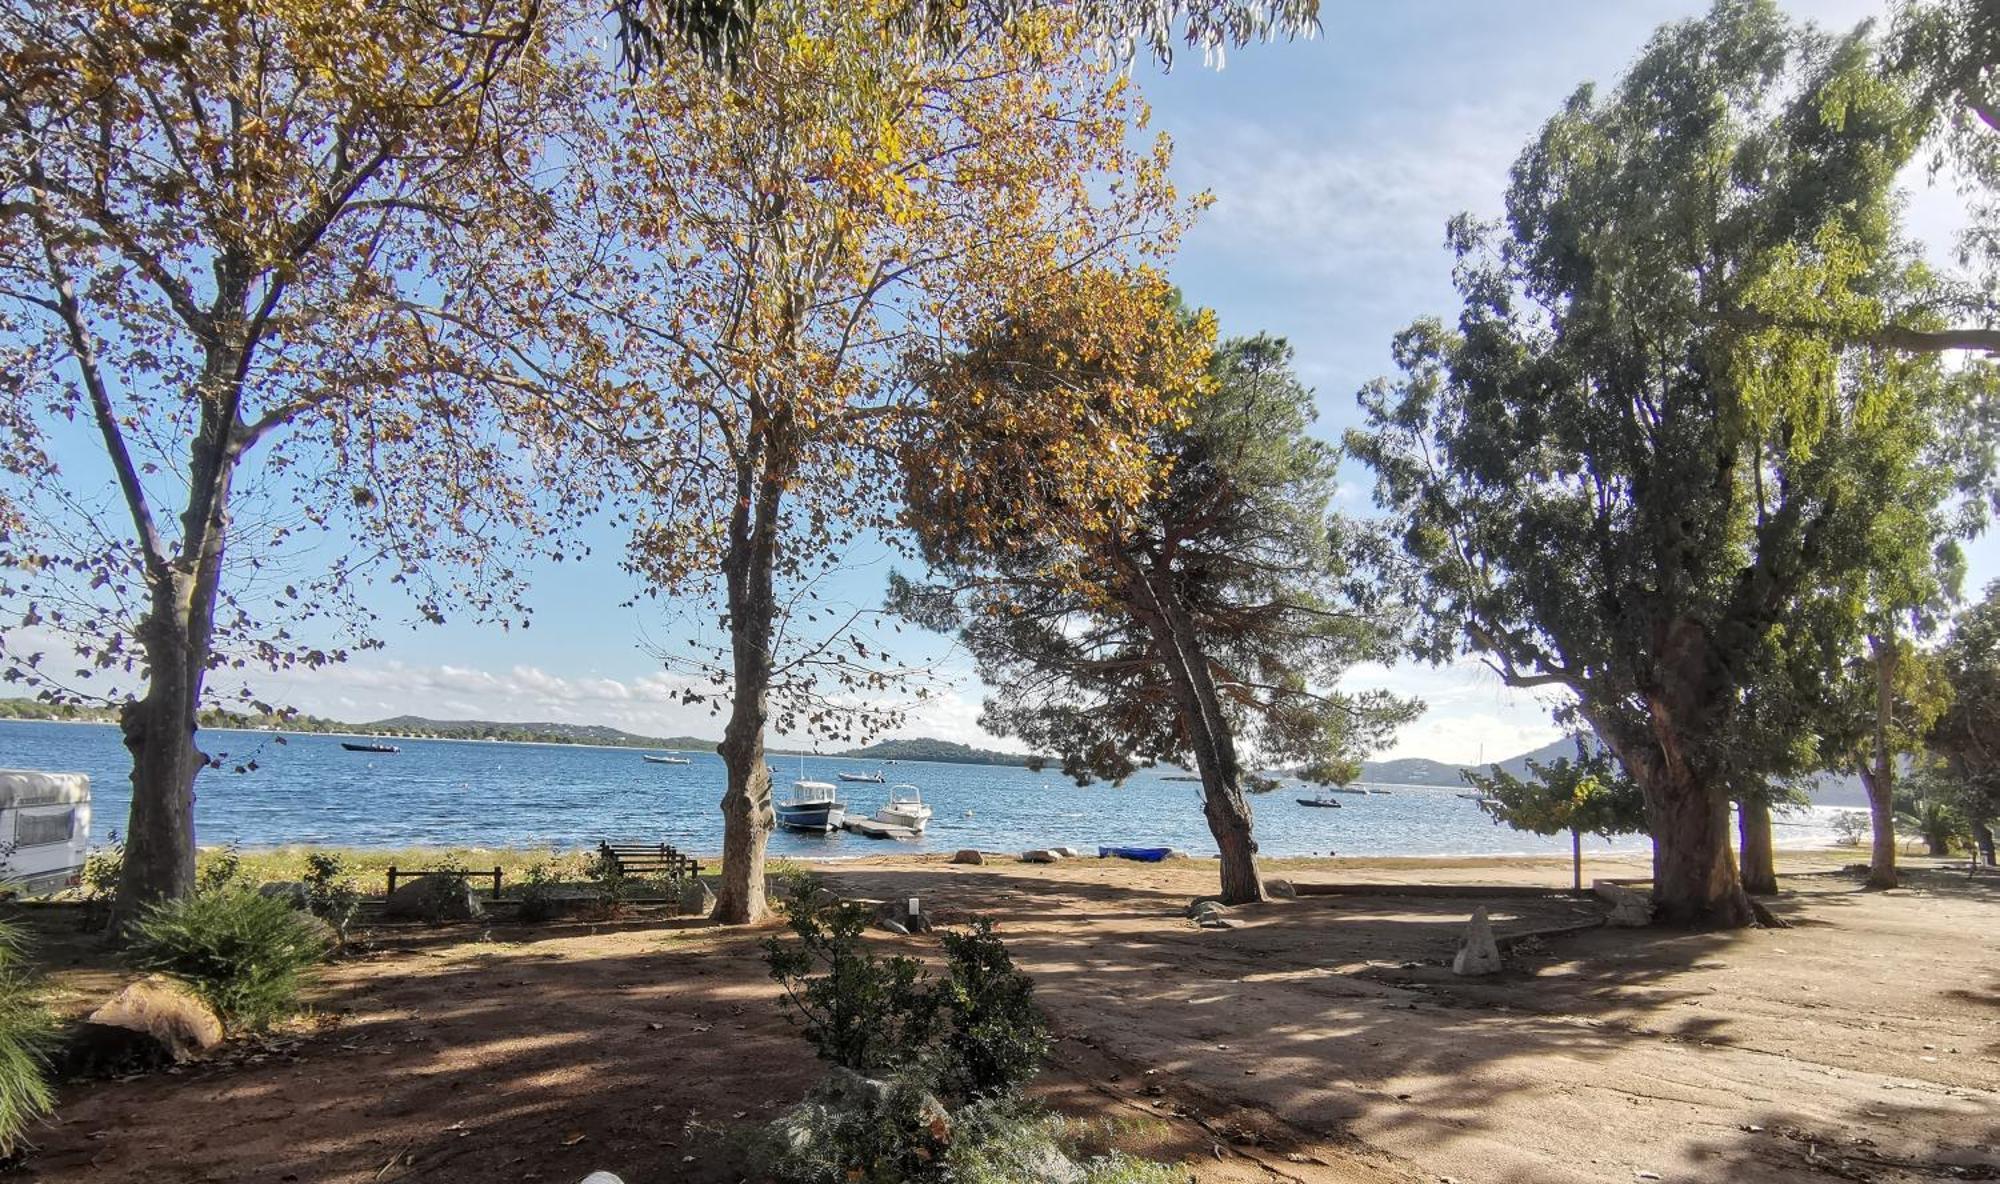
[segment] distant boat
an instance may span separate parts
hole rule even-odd
[[[857,773],[841,772],[836,775],[841,782],[881,784],[887,782],[885,777],[880,771],[872,773]]]
[[[384,754],[394,754],[400,752],[399,746],[375,743],[355,742],[341,742],[342,747],[348,751]]]
[[[845,816],[845,804],[839,801],[837,787],[831,783],[801,779],[793,783],[792,793],[788,799],[775,805],[776,818],[779,825],[790,829],[814,833],[828,833],[839,829]]]
[[[1295,799],[1301,806],[1324,808],[1341,808],[1342,803],[1327,796],[1323,793],[1311,798],[1302,797]]]
[[[642,754],[642,759],[649,763],[669,765],[688,765],[692,763],[690,758],[674,755],[660,755]]]
[[[919,834],[923,833],[932,815],[932,808],[922,800],[921,793],[917,786],[910,784],[898,784],[891,789],[888,803],[874,814],[874,820],[885,824],[904,827]]]

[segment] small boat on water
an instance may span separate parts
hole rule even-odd
[[[342,741],[341,746],[348,751],[383,754],[394,754],[400,752],[399,746],[376,743],[356,742],[348,742]]]
[[[932,808],[922,800],[921,793],[917,786],[908,783],[895,785],[891,790],[888,803],[874,814],[874,820],[885,824],[904,827],[919,834],[923,833],[933,813]]]
[[[1295,800],[1302,806],[1322,808],[1342,808],[1342,803],[1329,797],[1323,793],[1312,798],[1300,797]]]
[[[690,758],[674,755],[662,755],[642,754],[642,759],[649,763],[669,765],[688,765],[692,763]]]
[[[886,782],[886,778],[880,771],[872,773],[856,773],[842,772],[836,774],[840,782],[859,783],[882,784]]]
[[[792,793],[786,800],[775,805],[776,818],[779,825],[789,829],[812,833],[830,833],[839,829],[845,817],[846,805],[839,801],[837,787],[831,783],[801,779],[793,783]]]

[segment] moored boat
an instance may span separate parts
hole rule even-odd
[[[880,771],[871,773],[856,773],[842,772],[836,774],[841,782],[858,783],[883,784],[887,780]]]
[[[341,746],[348,751],[384,754],[394,754],[400,752],[400,747],[393,745],[358,742],[341,742]]]
[[[932,815],[932,808],[922,800],[921,793],[917,786],[905,783],[892,787],[888,803],[874,814],[874,820],[885,824],[904,827],[919,834],[923,832]]]
[[[838,829],[845,817],[845,804],[839,801],[837,787],[831,783],[801,779],[793,783],[791,796],[774,806],[778,824],[789,829],[813,833],[828,833]]]
[[[1312,798],[1300,797],[1295,800],[1302,806],[1322,808],[1341,808],[1342,803],[1322,794]]]
[[[649,763],[672,765],[687,765],[691,764],[690,758],[674,755],[662,755],[642,754],[642,759]]]

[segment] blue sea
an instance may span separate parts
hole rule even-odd
[[[224,765],[202,773],[197,783],[196,825],[200,843],[263,846],[303,843],[366,847],[457,846],[571,849],[608,838],[669,842],[695,854],[720,850],[724,767],[714,753],[689,753],[689,766],[642,762],[640,749],[400,739],[394,755],[346,752],[338,737],[204,729],[201,744]],[[1059,774],[1011,767],[773,756],[780,795],[800,777],[834,782],[837,772],[882,772],[891,782],[916,784],[936,811],[927,836],[916,842],[874,840],[846,833],[823,837],[779,831],[770,842],[774,855],[827,858],[976,847],[997,851],[1068,845],[1091,851],[1103,844],[1166,845],[1204,856],[1216,851],[1202,815],[1198,785],[1143,771],[1122,785],[1077,786]],[[1390,792],[1340,798],[1342,809],[1314,809],[1296,803],[1311,787],[1289,784],[1253,799],[1259,848],[1267,855],[1444,855],[1568,854],[1567,836],[1545,838],[1497,826],[1460,789],[1381,785]],[[0,767],[87,773],[93,781],[93,841],[124,829],[129,804],[129,763],[114,726],[0,720]],[[1775,838],[1783,846],[1829,846],[1834,808],[1816,807],[1779,816]],[[870,815],[884,802],[889,785],[841,784],[851,814]],[[1586,838],[1586,850],[1644,851],[1646,839],[1629,835],[1612,842]],[[254,761],[252,772],[230,771]]]

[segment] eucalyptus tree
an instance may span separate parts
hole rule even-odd
[[[505,411],[539,382],[495,331],[503,300],[480,282],[541,224],[527,168],[546,136],[572,120],[549,48],[566,37],[559,9],[450,2],[421,15],[407,5],[352,6],[334,21],[315,3],[117,5],[54,0],[0,5],[0,425],[0,607],[14,620],[0,644],[4,676],[54,698],[119,697],[134,786],[120,893],[121,912],[193,887],[197,720],[216,669],[321,665],[370,640],[376,613],[346,593],[372,572],[406,587],[425,618],[464,602],[505,616],[518,607],[505,549],[549,525]]]
[[[2000,818],[2000,581],[1989,585],[1982,599],[1959,614],[1935,657],[1949,691],[1948,702],[1931,722],[1927,739],[1930,749],[1942,758],[1957,786],[1957,797],[1975,840],[1976,856],[1989,865],[1994,863],[1993,823]]]
[[[891,602],[925,626],[957,633],[991,691],[981,726],[1061,757],[1064,771],[1082,783],[1096,776],[1121,781],[1143,764],[1189,762],[1201,775],[1205,817],[1221,852],[1221,899],[1232,904],[1263,899],[1247,792],[1271,786],[1251,773],[1254,764],[1300,763],[1309,781],[1346,781],[1357,774],[1360,758],[1421,708],[1380,691],[1344,691],[1338,684],[1356,662],[1388,659],[1395,650],[1394,616],[1348,559],[1347,526],[1332,510],[1339,451],[1309,435],[1313,398],[1293,373],[1291,347],[1279,339],[1262,336],[1227,341],[1213,356],[1207,390],[1146,440],[1157,481],[1132,513],[1048,514],[1046,476],[972,447],[955,467],[989,474],[975,488],[928,487],[912,504],[933,581],[894,583]],[[1106,357],[1088,320],[1013,317],[930,379],[937,384],[1001,382],[1030,400],[1046,390],[1095,385],[1086,376]],[[1212,333],[1200,317],[1161,321],[1147,353],[1172,357],[1184,351],[1188,332]]]
[[[1922,316],[1930,288],[1897,233],[1894,178],[1924,127],[1907,89],[1883,83],[1869,35],[1831,36],[1790,24],[1769,2],[1725,0],[1705,18],[1664,26],[1615,88],[1580,87],[1515,164],[1503,224],[1452,223],[1462,310],[1456,327],[1420,321],[1396,340],[1401,378],[1363,391],[1368,428],[1350,434],[1351,447],[1373,466],[1427,620],[1415,650],[1437,661],[1473,652],[1515,687],[1560,687],[1643,789],[1653,839],[1656,916],[1673,923],[1733,926],[1753,918],[1728,841],[1729,798],[1792,761],[1792,743],[1741,710],[1754,694],[1772,719],[1806,715],[1861,633],[1867,579],[1927,557],[1929,538],[1884,528],[1894,498],[1935,484],[1929,467],[1958,410],[1931,359],[1877,341],[1883,326]]]

